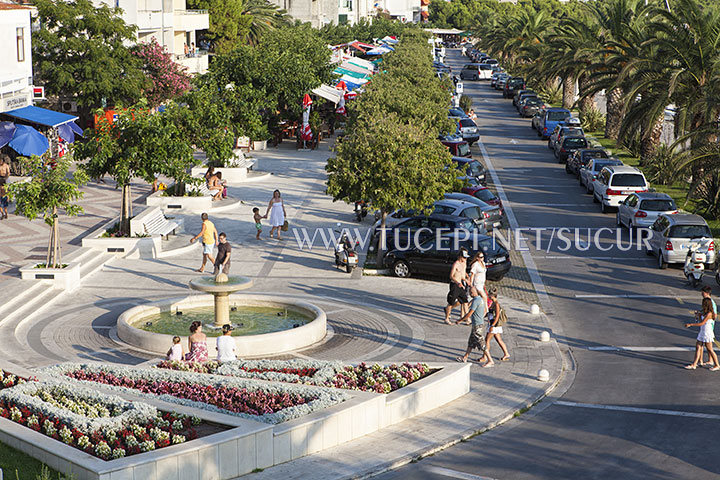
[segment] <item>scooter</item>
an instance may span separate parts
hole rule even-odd
[[[697,241],[691,242],[689,245],[684,265],[684,274],[690,284],[695,288],[701,284],[708,252],[711,240],[703,237]]]
[[[361,222],[367,216],[368,212],[367,203],[364,201],[356,201],[354,205],[354,210],[357,222]]]
[[[354,246],[345,233],[344,232],[335,247],[335,263],[336,267],[345,267],[347,273],[352,273],[352,270],[358,266],[359,260],[358,255],[355,250],[360,241],[356,241]],[[340,233],[337,229],[335,233]]]

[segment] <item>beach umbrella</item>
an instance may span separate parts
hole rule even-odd
[[[312,101],[309,95],[305,94],[302,102],[303,106],[303,112],[301,132],[301,137],[303,141],[303,148],[306,148],[306,144],[308,141],[312,141],[313,135],[309,124],[310,108],[311,110]]]
[[[8,145],[14,150],[22,155],[41,155],[47,151],[49,147],[49,143],[48,139],[34,128],[24,125],[16,125],[16,129],[12,138]]]
[[[12,138],[15,132],[16,128],[14,123],[9,121],[0,122],[0,148],[8,144]]]
[[[75,133],[68,123],[66,123],[58,126],[57,128],[59,137],[63,140],[69,143],[73,143],[75,139]]]

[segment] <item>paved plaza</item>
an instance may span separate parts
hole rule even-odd
[[[285,142],[277,148],[255,153],[260,171],[273,173],[262,179],[229,186],[229,202],[241,200],[235,209],[209,213],[218,230],[226,233],[233,247],[231,274],[249,276],[255,284],[247,293],[266,293],[313,302],[327,312],[329,333],[323,341],[304,350],[281,355],[276,358],[338,359],[350,362],[399,362],[406,361],[451,362],[465,350],[469,327],[444,325],[442,309],[447,291],[445,280],[362,275],[360,268],[350,275],[334,267],[333,253],[320,243],[311,250],[297,246],[292,229],[336,228],[338,222],[347,227],[356,227],[351,206],[325,196],[325,160],[331,155],[329,143],[323,143],[317,151],[302,152]],[[474,364],[471,375],[471,393],[452,404],[336,448],[265,470],[258,478],[307,478],[342,478],[382,471],[452,444],[487,429],[537,401],[561,381],[564,359],[555,341],[543,344],[536,339],[541,330],[551,330],[544,315],[529,315],[529,304],[537,300],[519,254],[510,275],[500,283],[501,300],[509,312],[510,323],[505,336],[512,359],[485,370]],[[155,356],[117,341],[114,325],[119,314],[131,307],[149,301],[194,294],[188,287],[189,280],[199,275],[200,247],[163,259],[110,259],[100,270],[84,279],[80,288],[71,293],[53,295],[45,309],[0,322],[0,329],[7,341],[6,356],[22,366],[34,367],[66,361],[85,361],[139,364]],[[44,224],[15,218],[0,225],[5,244],[6,290],[20,295],[30,285],[13,276],[14,270],[34,257],[23,256],[30,246],[44,246]],[[95,227],[113,217],[119,196],[111,186],[93,185],[85,188],[90,193],[82,202],[89,214],[72,220],[65,229],[65,255],[79,244],[83,229]],[[266,238],[270,228],[265,226],[262,241],[256,241],[251,209],[257,205],[263,214],[274,189],[282,191],[291,228],[282,241]],[[170,237],[168,248],[183,247],[200,228],[200,215],[183,215],[186,233]],[[135,187],[136,209],[149,191],[145,186]],[[550,382],[540,382],[535,378],[542,367],[550,372]],[[369,217],[360,227],[371,227]],[[493,346],[494,355],[499,358],[499,347]]]

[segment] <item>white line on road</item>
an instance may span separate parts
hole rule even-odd
[[[680,411],[631,407],[609,405],[605,405],[581,403],[562,401],[556,401],[554,405],[573,407],[607,410],[651,414],[685,417],[720,420],[720,415]]]
[[[662,295],[628,294],[576,294],[575,298],[601,299],[624,298],[646,298],[650,299],[655,298],[660,299],[664,298],[673,299],[688,299],[686,300],[698,299],[698,297],[692,297],[688,296],[684,297],[679,297],[676,295]]]
[[[634,261],[647,261],[647,258],[629,257],[618,257],[596,256],[575,256],[567,255],[569,256],[553,255],[546,255],[544,256],[535,256],[535,258],[540,259],[555,259],[564,260],[568,259],[587,260],[611,260]]]
[[[550,313],[554,311],[545,287],[536,265],[529,251],[522,251],[520,252],[539,300],[545,313]],[[512,209],[511,203],[508,199],[494,167],[481,139],[479,139],[477,145],[481,152],[487,168],[491,175],[492,179],[505,210],[506,215],[511,227],[515,229],[519,228],[519,225]]]
[[[480,476],[436,466],[430,465],[425,468],[426,471],[451,478],[455,478],[463,480],[494,480],[489,477]]]
[[[593,351],[619,351],[642,352],[670,352],[691,351],[695,350],[695,347],[641,347],[619,346],[598,346],[594,347],[589,347],[586,349]]]

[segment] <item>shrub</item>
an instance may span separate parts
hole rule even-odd
[[[462,109],[466,112],[470,112],[469,111],[472,107],[472,100],[468,95],[464,94],[462,94],[460,98],[459,104]]]
[[[695,189],[694,193],[694,197],[697,203],[698,211],[715,219],[720,218],[720,172],[715,171],[707,175],[699,184]]]
[[[672,185],[684,172],[684,168],[678,169],[678,157],[671,147],[665,144],[661,144],[656,153],[646,164],[644,170],[646,177],[651,183],[663,185]]]
[[[540,98],[545,102],[551,104],[559,104],[562,100],[562,89],[561,85],[538,85],[536,90]]]
[[[588,110],[580,113],[580,119],[582,127],[586,131],[597,131],[603,128],[605,121],[605,116],[600,111],[595,108],[592,108]]]

